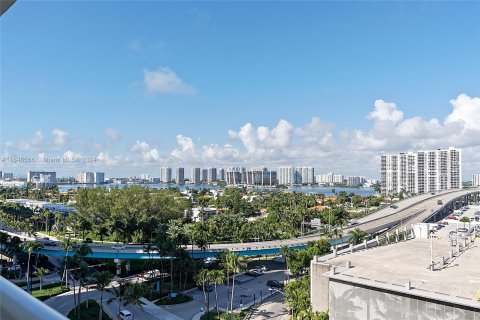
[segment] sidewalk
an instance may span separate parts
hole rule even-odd
[[[183,320],[185,319],[179,317],[156,305],[148,300],[144,298],[139,299],[144,303],[143,308],[144,311],[154,316],[159,319],[164,320],[162,319],[175,320]]]

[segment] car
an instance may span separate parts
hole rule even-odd
[[[124,246],[112,246],[111,248],[115,250],[123,250],[127,248]]]
[[[267,286],[271,287],[269,288],[283,289],[284,285],[284,284],[276,280],[268,280],[267,282]]]
[[[18,265],[12,265],[7,268],[8,271],[17,271],[21,270],[21,266],[17,264]]]
[[[396,205],[390,205],[390,208],[396,209],[399,207]]]
[[[204,260],[204,264],[207,265],[213,265],[217,264],[219,260],[218,259],[217,257],[209,257],[205,259]]]
[[[467,228],[458,228],[457,231],[461,233],[465,233],[469,231],[468,230]]]
[[[160,277],[161,274],[159,270],[157,269],[153,269],[155,270],[150,270],[143,273],[143,277],[147,279],[151,279],[153,278]]]
[[[132,313],[129,311],[125,309],[121,311],[120,311],[119,315],[119,319],[122,320],[132,320],[133,318]]]
[[[247,272],[245,274],[252,277],[257,277],[262,275],[262,273],[255,269],[251,269],[253,270],[250,270]]]

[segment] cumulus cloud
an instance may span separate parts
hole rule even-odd
[[[136,141],[135,144],[130,147],[130,151],[135,152],[143,152],[147,151],[150,147],[149,144],[144,141]]]
[[[168,67],[164,67],[156,70],[152,70],[144,69],[144,82],[145,88],[147,93],[153,95],[157,93],[164,94],[195,95],[196,91],[194,87],[186,83],[172,70]]]
[[[396,104],[391,102],[385,102],[385,100],[377,99],[374,104],[375,110],[368,114],[368,118],[379,121],[392,121],[393,123],[397,123],[403,119],[403,112],[397,109]]]
[[[54,145],[55,144],[61,146],[65,144],[67,140],[68,133],[67,132],[60,129],[54,129],[52,132]]]
[[[480,98],[476,97],[472,98],[465,94],[461,94],[455,99],[450,100],[450,102],[453,107],[453,112],[446,117],[445,123],[461,122],[466,129],[470,129],[480,131]]]

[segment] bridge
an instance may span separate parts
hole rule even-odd
[[[342,229],[342,234],[347,235],[353,228],[358,228],[372,234],[403,227],[419,222],[433,222],[441,220],[454,209],[467,204],[469,200],[480,201],[480,189],[450,190],[419,195],[395,203],[396,208],[386,207],[358,220],[358,224]],[[312,235],[292,239],[242,243],[212,244],[205,252],[194,246],[192,251],[188,245],[186,249],[193,258],[203,258],[216,256],[227,249],[244,256],[278,254],[283,246],[287,246],[293,249],[302,249],[311,241],[320,239],[321,235]],[[109,258],[125,260],[136,259],[159,259],[168,257],[162,257],[157,253],[149,254],[145,252],[142,245],[124,245],[121,249],[115,245],[91,244],[92,253],[89,257],[96,258]],[[40,254],[65,256],[66,252],[57,247],[39,249]],[[343,243],[348,237],[341,239],[332,239],[332,245]],[[70,256],[74,252],[69,252]]]

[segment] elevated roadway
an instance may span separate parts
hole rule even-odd
[[[387,207],[358,220],[359,223],[353,226],[344,228],[342,231],[343,235],[348,235],[348,232],[355,228],[363,230],[370,234],[388,230],[397,227],[401,227],[417,222],[424,221],[437,213],[445,212],[447,207],[452,205],[452,203],[458,199],[465,201],[467,196],[475,195],[480,193],[480,189],[473,189],[471,190],[453,190],[419,195],[395,203],[396,208]],[[192,251],[190,246],[185,247],[193,258],[202,258],[215,256],[226,249],[237,252],[240,255],[254,255],[277,254],[281,251],[281,247],[286,246],[293,248],[303,248],[311,241],[320,239],[320,235],[314,235],[291,239],[257,242],[214,244],[210,245],[206,251],[202,251],[196,247]],[[99,258],[136,259],[158,259],[163,258],[155,253],[150,255],[144,252],[142,245],[127,245],[119,247],[114,245],[109,245],[91,244],[92,252],[92,257]],[[66,255],[59,247],[46,247],[38,252],[48,255]],[[342,239],[332,240],[332,244],[342,243]],[[438,204],[440,199],[443,204]]]

